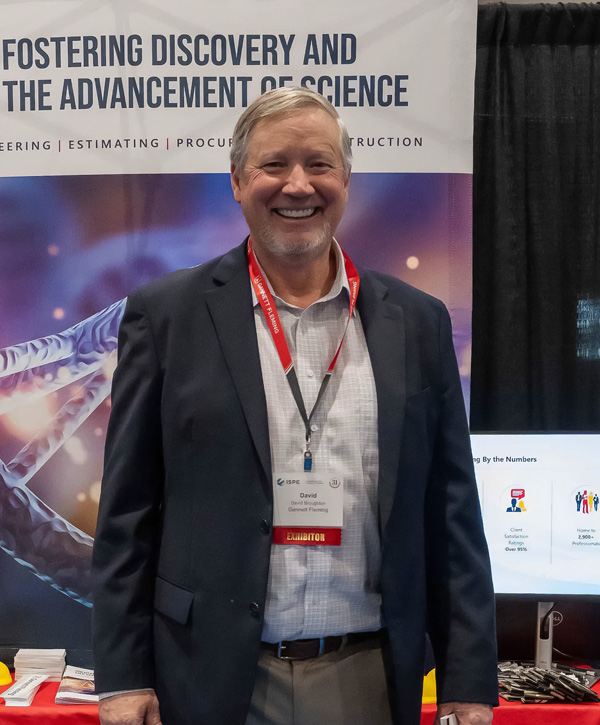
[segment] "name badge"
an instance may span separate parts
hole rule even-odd
[[[273,543],[280,545],[314,545],[337,546],[341,545],[341,535],[343,524],[343,479],[333,471],[279,472],[275,478],[274,487]]]

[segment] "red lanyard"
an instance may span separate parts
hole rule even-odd
[[[341,340],[326,372],[310,415],[307,415],[291,355],[273,298],[260,270],[253,249],[251,239],[248,239],[248,262],[251,281],[256,295],[266,319],[284,371],[299,411],[305,425],[306,437],[304,456],[304,470],[308,471],[312,470],[312,454],[310,450],[311,428],[311,421],[328,384],[336,364],[355,307],[360,285],[360,278],[354,265],[346,253],[342,250],[350,291],[349,313]]]

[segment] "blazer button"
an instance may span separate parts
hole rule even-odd
[[[256,618],[260,618],[260,609],[259,605],[255,602],[251,602],[249,606],[250,612],[252,616]]]
[[[260,523],[260,525],[261,529],[264,534],[269,534],[270,530],[270,526],[268,521],[266,519],[262,519]]]

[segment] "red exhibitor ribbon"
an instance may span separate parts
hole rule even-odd
[[[309,527],[273,527],[272,544],[297,545],[310,545],[341,546],[341,528]]]

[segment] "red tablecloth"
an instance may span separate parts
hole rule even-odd
[[[55,705],[54,700],[59,683],[43,683],[30,707],[5,707],[3,699],[0,703],[0,725],[44,725],[56,723],[63,725],[99,725],[98,710],[97,705]],[[600,703],[578,704],[564,704],[524,705],[520,703],[509,703],[501,699],[501,706],[494,711],[494,725],[600,725]],[[436,708],[435,705],[423,705],[421,725],[433,725]],[[600,693],[600,682],[593,688]],[[1,692],[8,687],[0,687],[0,698]]]
[[[517,702],[508,702],[500,698],[500,707],[494,709],[494,725],[600,725],[600,703],[558,704],[524,704]],[[432,705],[424,705],[422,709],[421,725],[433,725],[436,707]],[[600,694],[600,681],[592,688]]]
[[[493,725],[600,725],[600,703],[574,704],[549,704],[537,705],[533,704],[509,703],[500,698],[500,707],[494,709]],[[421,725],[432,725],[435,717],[435,705],[424,705],[422,710]]]

